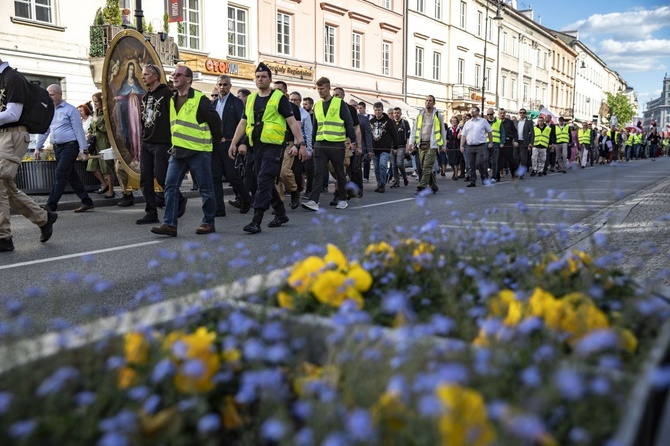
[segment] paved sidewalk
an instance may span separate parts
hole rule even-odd
[[[622,254],[621,266],[624,271],[639,281],[656,280],[668,291],[670,286],[670,175],[668,177],[600,211],[582,222],[585,228],[582,234],[582,240],[574,247],[593,252],[614,254],[618,253]],[[594,246],[593,242],[594,238],[583,236],[592,235],[597,241],[599,233],[606,237],[606,242],[600,246]]]

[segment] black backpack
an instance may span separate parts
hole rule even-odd
[[[24,105],[24,115],[29,133],[34,134],[42,134],[46,133],[53,119],[55,111],[55,106],[47,90],[36,83],[28,82],[22,74],[15,69],[15,71],[28,85],[26,102]]]

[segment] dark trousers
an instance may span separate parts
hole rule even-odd
[[[422,178],[422,167],[419,148],[419,144],[417,143],[414,154],[413,155],[415,163],[416,168],[415,170],[417,174],[417,178],[420,179]]]
[[[293,156],[293,163],[291,167],[295,180],[298,192],[302,192],[304,187],[303,174],[304,170],[304,166],[302,161],[300,161],[300,156]]]
[[[79,145],[77,141],[72,141],[61,144],[54,144],[54,150],[56,159],[55,180],[50,192],[47,202],[47,207],[56,212],[58,203],[63,194],[68,183],[84,205],[93,205],[93,202],[87,193],[84,186],[75,169],[75,162],[79,153]]]
[[[370,166],[370,161],[371,159],[366,157],[364,153],[364,159],[362,160],[363,170],[363,178],[369,180],[371,167]]]
[[[148,214],[157,215],[157,196],[155,189],[154,180],[164,191],[169,159],[168,151],[172,144],[158,144],[142,143],[140,154],[140,186],[142,194],[145,199],[145,212]]]
[[[512,145],[504,145],[500,147],[499,158],[499,168],[502,169],[507,166],[513,178],[516,177],[518,167],[518,163],[514,157],[514,149]],[[496,181],[500,181],[500,172],[496,172],[494,173]]]
[[[479,170],[480,176],[482,181],[488,178],[487,169],[487,157],[488,151],[485,143],[476,146],[470,145],[468,147],[468,155],[469,175],[471,182],[475,183],[477,177],[476,170]]]
[[[363,172],[362,168],[363,160],[366,156],[364,154],[358,155],[354,154],[351,159],[350,165],[348,167],[348,174],[351,182],[355,184],[359,190],[358,191],[359,196],[362,196],[363,190]]]
[[[316,144],[313,151],[315,174],[311,193],[309,199],[317,203],[319,202],[320,195],[325,176],[329,175],[328,168],[328,162],[330,161],[336,174],[337,188],[337,196],[341,199],[346,199],[346,178],[344,170],[344,158],[345,152],[344,143],[340,146],[328,146]]]
[[[529,164],[528,147],[524,144],[520,142],[518,147],[514,148],[514,160],[519,166],[523,166],[525,172],[529,170]],[[524,175],[519,175],[522,176]]]
[[[312,156],[310,158],[302,162],[306,178],[305,181],[305,192],[309,194],[311,192],[315,174],[314,170],[314,161]]]
[[[545,173],[547,172],[549,168],[554,169],[556,164],[556,149],[554,149],[548,148],[544,166],[543,171]]]
[[[248,147],[245,158],[244,171],[244,184],[247,190],[249,191],[252,198],[252,200],[255,196],[257,189],[257,179],[255,174],[254,165],[255,160],[254,155],[255,151],[252,147]]]
[[[224,194],[223,189],[223,177],[225,177],[242,203],[251,203],[251,196],[242,179],[239,172],[235,167],[235,161],[228,156],[228,150],[230,146],[230,142],[216,144],[212,153],[212,164],[211,168],[212,172],[213,186],[217,212],[225,210]]]
[[[283,202],[275,186],[277,177],[279,176],[281,168],[281,160],[283,149],[283,145],[264,145],[254,149],[253,155],[254,159],[253,166],[257,184],[257,188],[253,202],[253,209],[265,211],[271,206],[276,209],[280,206]]]

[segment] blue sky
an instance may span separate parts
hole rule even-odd
[[[647,101],[660,95],[665,72],[670,73],[670,6],[667,0],[640,0],[636,1],[610,0],[518,0],[518,9],[527,9],[531,4],[534,11],[535,20],[550,28],[560,30],[579,30],[580,39],[610,67],[619,73],[637,93],[641,112],[645,107]]]

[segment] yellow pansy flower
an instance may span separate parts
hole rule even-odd
[[[371,274],[366,270],[357,262],[353,262],[350,266],[350,268],[347,274],[347,279],[353,280],[353,285],[358,291],[362,292],[366,292],[371,288],[373,280]]]
[[[446,409],[439,420],[439,429],[443,445],[456,446],[485,446],[493,443],[495,439],[495,431],[488,418],[483,397],[479,393],[472,389],[453,384],[444,384],[438,386],[436,390],[437,396]]]
[[[284,291],[279,291],[277,295],[277,299],[280,307],[285,308],[292,309],[293,307],[293,296],[288,293]]]
[[[324,262],[328,265],[332,264],[336,266],[337,270],[344,272],[348,270],[348,261],[346,257],[338,247],[334,245],[329,243],[327,246],[327,253],[323,258]]]
[[[124,335],[124,355],[127,363],[132,364],[145,364],[148,360],[150,349],[150,344],[143,334],[136,332],[132,332]]]
[[[287,281],[290,286],[299,292],[304,292],[309,289],[314,279],[318,274],[321,271],[325,268],[326,264],[320,257],[315,256],[311,256],[300,262],[298,262],[294,265],[293,270],[289,276]]]

